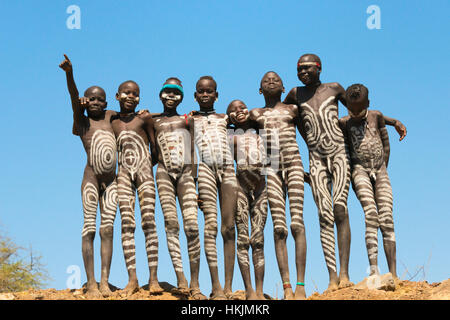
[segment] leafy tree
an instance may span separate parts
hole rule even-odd
[[[0,292],[8,292],[23,291],[31,288],[35,289],[39,289],[50,279],[46,270],[41,262],[42,256],[34,256],[32,249],[27,249],[17,246],[12,240],[5,236],[0,234]]]

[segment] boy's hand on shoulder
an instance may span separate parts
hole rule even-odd
[[[72,65],[70,59],[66,56],[68,55],[64,54],[65,59],[58,66],[66,72],[71,72],[72,70]]]
[[[137,114],[138,116],[143,115],[147,113],[149,114],[149,113],[148,109],[142,109],[138,111]]]

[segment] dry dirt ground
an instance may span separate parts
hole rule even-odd
[[[429,284],[425,281],[419,282],[415,282],[404,280],[397,280],[395,291],[372,290],[366,289],[358,290],[353,287],[338,290],[331,292],[327,292],[320,294],[316,292],[309,296],[307,300],[450,300],[450,279],[441,282]],[[0,293],[0,300],[94,300],[85,294],[84,289],[74,290],[67,289],[65,290],[47,289],[43,290],[31,290],[12,293]],[[159,283],[164,290],[163,294],[150,295],[147,286],[142,287],[139,291],[130,296],[123,296],[123,291],[112,286],[113,295],[102,300],[190,300],[188,296],[173,293],[173,286],[165,282]],[[233,300],[244,300],[245,296],[243,291],[235,291]]]

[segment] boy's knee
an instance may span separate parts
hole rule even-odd
[[[179,225],[177,221],[175,220],[170,220],[165,222],[165,228],[167,232],[174,233],[179,233]]]
[[[242,250],[248,251],[250,247],[250,242],[248,238],[244,238],[246,239],[238,239],[237,244],[237,248],[240,252]]]
[[[190,225],[186,224],[184,227],[184,231],[187,238],[195,238],[199,236],[199,230],[198,226],[194,225]]]
[[[84,231],[82,234],[82,239],[88,241],[93,241],[95,237],[95,230],[87,230],[89,231]]]
[[[304,226],[303,226],[299,224],[291,224],[290,228],[291,230],[291,232],[294,237],[294,238],[301,234],[305,232]]]
[[[263,249],[264,245],[264,237],[255,237],[250,240],[250,243],[253,251],[259,250]]]
[[[334,216],[336,223],[340,223],[348,219],[348,215],[347,211],[344,207],[340,205],[336,205],[334,208],[333,213],[334,211]]]
[[[103,239],[112,239],[113,237],[113,228],[112,226],[108,226],[106,227],[101,227],[100,230],[100,237]]]
[[[286,239],[288,234],[288,230],[286,228],[280,227],[275,227],[274,230],[274,237],[275,241],[280,240],[284,240]]]
[[[223,225],[221,228],[221,233],[223,238],[226,239],[234,239],[235,237],[235,225],[233,224],[231,225]]]

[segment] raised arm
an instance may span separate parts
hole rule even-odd
[[[380,113],[379,112],[378,119],[378,126],[383,147],[385,159],[386,169],[388,166],[389,159],[390,153],[390,147],[389,138],[387,130],[385,126],[385,120],[382,114]]]
[[[407,133],[406,127],[403,124],[403,123],[396,119],[385,116],[384,115],[384,120],[385,124],[389,125],[394,126],[396,130],[400,136],[399,141],[402,141],[405,137]]]
[[[68,57],[64,54],[65,60],[58,66],[66,72],[66,77],[68,90],[71,98],[74,122],[72,131],[74,135],[82,135],[82,129],[84,122],[83,116],[84,108],[88,103],[87,99],[83,99],[80,102],[79,93],[75,83],[73,75],[73,69],[72,64]]]

